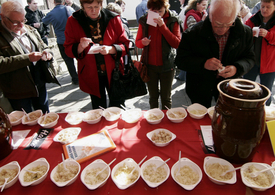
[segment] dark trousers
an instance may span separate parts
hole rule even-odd
[[[166,110],[166,106],[171,109],[172,101],[171,94],[173,78],[174,78],[174,70],[169,71],[165,72],[162,72],[162,66],[149,66],[148,69],[148,76],[150,79],[148,83],[147,81],[147,85],[149,93],[149,97],[150,109],[155,108],[159,108],[159,103],[158,101],[160,96],[162,106],[161,110]]]
[[[9,101],[11,105],[14,110],[22,110],[22,108],[28,113],[33,111],[36,110],[41,109],[43,113],[49,112],[48,95],[46,88],[46,85],[43,86],[39,88],[38,89],[39,97],[28,98],[22,99],[9,99]]]
[[[98,97],[94,95],[90,94],[93,109],[98,109],[99,107],[100,106],[104,108],[107,108],[106,92],[105,90],[106,88],[108,95],[109,93],[109,87],[108,80],[107,76],[99,76],[99,84],[100,94],[101,98]],[[124,100],[114,100],[110,99],[109,102],[109,107],[122,107],[119,105],[121,105],[125,106],[124,102],[126,101]]]
[[[257,76],[259,75],[260,80],[260,84],[261,84],[265,86],[272,92],[272,89],[274,81],[275,76],[275,72],[268,73],[262,74],[260,74],[260,67],[256,65],[254,65],[252,69],[246,74],[245,73],[244,78],[253,81],[255,81]],[[271,97],[266,101],[266,105],[269,106],[271,103],[272,98]]]
[[[78,82],[78,75],[76,71],[76,69],[74,63],[74,59],[67,56],[65,52],[65,48],[64,48],[63,44],[58,44],[59,50],[62,57],[65,62],[66,65],[73,82]]]

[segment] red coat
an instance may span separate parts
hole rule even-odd
[[[265,38],[262,38],[261,55],[260,70],[260,74],[270,73],[271,72],[275,72],[275,24],[272,28],[268,29],[268,32]],[[251,27],[252,28],[256,25],[251,21],[252,17],[258,17],[255,15],[248,19],[245,24]]]
[[[97,69],[95,55],[91,54],[87,54],[89,50],[90,46],[89,46],[80,54],[76,56],[75,50],[80,42],[80,38],[87,37],[83,29],[78,22],[74,17],[69,17],[67,23],[66,27],[65,32],[66,39],[64,43],[65,51],[68,56],[72,58],[77,58],[78,64],[79,87],[83,91],[89,94],[95,95],[100,97],[99,84],[98,74]],[[110,46],[115,44],[121,47],[122,51],[122,56],[126,54],[125,48],[123,44],[127,46],[129,45],[129,41],[126,36],[121,20],[118,15],[117,16],[109,18],[110,19],[106,28],[103,39],[103,44],[101,45],[106,45]],[[109,85],[110,86],[112,72],[115,66],[115,55],[104,55],[105,62]],[[105,11],[101,11],[101,15],[102,14],[108,13],[103,9]],[[109,17],[106,14],[105,18]],[[122,58],[120,59],[122,63]]]

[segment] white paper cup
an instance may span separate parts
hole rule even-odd
[[[253,27],[252,31],[253,29],[253,35],[255,32],[255,35],[253,36],[258,37],[259,36],[259,32],[260,28],[258,27]]]

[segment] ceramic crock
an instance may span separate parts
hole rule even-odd
[[[10,123],[9,119],[7,115],[0,106],[0,160],[4,159],[7,156],[13,151],[12,144],[12,127]]]
[[[243,163],[251,161],[259,145],[265,131],[265,112],[264,107],[266,100],[270,97],[271,93],[268,88],[255,82],[244,79],[231,79],[229,80],[225,80],[219,83],[217,87],[220,94],[216,104],[212,121],[213,137],[214,144],[217,155],[233,163]]]

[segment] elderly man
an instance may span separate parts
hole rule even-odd
[[[79,5],[77,4],[72,0],[65,0],[65,4],[64,5],[72,7],[75,11],[77,11],[81,9]]]
[[[27,113],[40,108],[44,113],[49,111],[47,90],[45,84],[47,80],[46,76],[48,72],[45,62],[52,59],[52,55],[47,48],[47,45],[42,40],[36,29],[30,26],[24,24],[26,20],[25,17],[25,12],[23,6],[16,1],[8,1],[3,3],[1,8],[0,37],[0,87],[5,95],[9,100],[13,109],[16,110],[20,110],[23,108]]]
[[[140,23],[138,22],[141,16],[143,16],[147,11],[148,10],[147,5],[148,0],[142,0],[142,1],[136,8],[136,19],[138,24]]]
[[[203,21],[198,23],[189,31],[183,33],[181,42],[179,46],[177,56],[175,62],[179,69],[185,70],[187,72],[186,79],[186,91],[192,103],[199,103],[207,107],[211,107],[211,103],[213,96],[216,101],[218,97],[217,84],[221,81],[225,79],[241,77],[251,69],[254,65],[253,38],[251,29],[243,24],[237,16],[240,10],[240,4],[239,0],[212,0],[211,2],[209,16]]]

